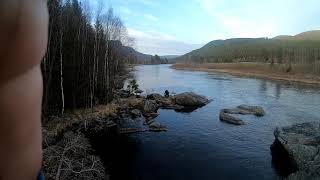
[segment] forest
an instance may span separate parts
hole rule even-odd
[[[177,59],[181,62],[206,63],[210,63],[253,62],[270,63],[271,65],[278,64],[286,64],[289,68],[293,64],[309,65],[311,70],[317,72],[320,70],[320,41],[316,40],[304,40],[302,39],[298,40],[276,39],[259,38],[255,39],[245,38],[238,38],[240,39],[217,40],[209,43],[203,47],[197,50],[195,50]]]
[[[133,45],[133,39],[129,37],[125,26],[120,18],[115,15],[112,8],[105,10],[103,1],[99,2],[97,9],[92,10],[88,1],[68,0],[65,3],[60,0],[48,0],[49,22],[49,34],[47,52],[42,62],[42,69],[44,82],[43,117],[54,114],[63,114],[65,110],[79,108],[90,108],[98,104],[107,104],[112,98],[112,92],[121,81],[121,77],[125,72],[125,64],[136,60],[121,49]]]

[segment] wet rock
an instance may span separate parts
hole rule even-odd
[[[155,119],[147,119],[145,124],[148,125],[149,125],[155,122]]]
[[[119,130],[119,134],[130,134],[134,133],[143,132],[147,131],[147,129],[139,128],[120,128]]]
[[[257,116],[264,116],[265,114],[265,112],[263,108],[259,106],[253,106],[245,105],[241,105],[236,108],[239,108],[240,110],[244,110],[241,112],[243,112],[247,111],[249,115],[250,114],[253,114]]]
[[[170,105],[162,105],[161,108],[164,109],[169,109],[178,110],[182,110],[186,107],[182,106],[173,104],[168,104]]]
[[[152,100],[154,100],[160,107],[173,106],[174,104],[174,103],[171,99],[163,97],[162,95],[155,93],[153,94],[151,94],[147,96],[147,99]]]
[[[225,111],[221,111],[220,114],[220,120],[231,124],[238,125],[244,125],[245,123],[244,121],[239,118],[233,116],[229,114],[224,112]]]
[[[290,158],[294,161],[298,169],[296,173],[289,175],[288,179],[294,180],[299,179],[320,179],[320,122],[311,122],[307,123],[303,123],[281,128],[279,126],[274,132],[274,134],[276,139],[288,153]]]
[[[265,112],[263,108],[259,106],[258,106],[241,105],[237,107],[232,109],[223,109],[222,111],[229,114],[235,114],[248,115],[252,115],[250,114],[260,117],[265,115]]]
[[[205,105],[210,102],[209,101],[206,97],[199,95],[196,94],[192,92],[188,92],[184,93],[178,94],[173,97],[174,103],[181,106],[190,107],[200,107]]]
[[[141,113],[140,110],[136,109],[135,109],[131,111],[131,115],[133,119],[134,118],[141,117]]]
[[[151,94],[150,93],[147,97],[147,99],[159,101],[162,101],[164,98],[161,94],[155,93]]]
[[[143,114],[147,121],[149,121],[157,117],[158,116],[160,115],[157,113],[146,113],[144,114]]]
[[[167,131],[167,128],[159,123],[155,122],[154,122],[150,124],[149,125],[149,131],[158,132],[163,131]]]
[[[145,104],[143,110],[144,108],[144,112],[149,113],[156,112],[158,110],[158,106],[156,102],[153,100],[146,100]]]

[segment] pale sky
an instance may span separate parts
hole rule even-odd
[[[129,34],[135,38],[135,49],[143,53],[149,54],[168,55],[179,55],[184,54],[205,44],[213,40],[244,37],[254,38],[259,37],[267,37],[271,38],[280,35],[294,35],[304,31],[320,29],[320,0],[108,0],[106,4],[112,6],[116,14],[120,16],[128,29]]]

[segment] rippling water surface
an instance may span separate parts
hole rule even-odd
[[[320,89],[290,85],[280,82],[237,77],[229,75],[215,74],[210,74],[203,72],[180,71],[171,69],[168,65],[153,65],[151,66],[138,66],[134,73],[142,90],[148,93],[158,92],[162,94],[167,89],[172,93],[179,93],[187,91],[192,91],[213,98],[213,102],[191,113],[180,113],[170,110],[160,110],[160,115],[156,120],[167,126],[170,131],[158,133],[149,132],[115,137],[106,140],[113,145],[104,151],[109,154],[107,158],[112,179],[167,180],[171,179],[180,180],[244,179],[281,179],[273,167],[270,146],[274,140],[273,132],[276,126],[286,126],[294,123],[320,120]],[[242,126],[236,126],[224,123],[219,120],[219,109],[235,107],[241,104],[246,104],[264,106],[267,116],[259,118],[252,116],[242,116],[247,125]]]

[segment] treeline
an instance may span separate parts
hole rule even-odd
[[[155,56],[151,56],[150,59],[150,60],[142,62],[142,64],[154,65],[161,64],[169,64],[169,60],[167,58],[163,58],[157,55],[153,55]]]
[[[98,9],[93,12],[90,8],[88,1],[69,0],[65,1],[59,0],[48,0],[49,20],[49,32],[47,52],[43,60],[42,68],[44,79],[44,87],[43,114],[46,115],[54,113],[62,113],[67,109],[72,109],[82,107],[89,108],[95,105],[108,103],[112,98],[113,91],[117,85],[117,80],[125,71],[124,64],[130,62],[131,57],[127,54],[122,52],[123,44],[128,46],[132,43],[132,39],[128,35],[125,27],[120,18],[114,15],[112,7],[105,12],[104,5],[101,0]]]
[[[213,41],[209,43],[203,47],[197,50],[191,52],[179,58],[179,61],[187,62],[204,63],[229,62],[264,62],[274,64],[306,64],[311,66],[315,65],[316,67],[320,67],[320,41],[302,40],[291,40],[271,39],[260,38],[256,39],[237,39],[221,40]]]

